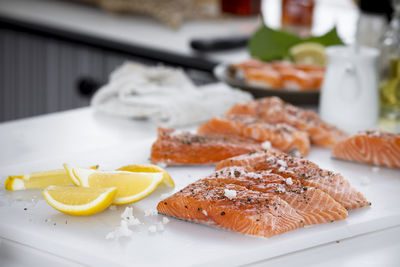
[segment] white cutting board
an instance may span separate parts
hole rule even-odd
[[[6,192],[3,187],[0,192],[0,237],[12,240],[85,264],[100,266],[158,266],[167,264],[173,266],[202,265],[213,266],[236,265],[250,263],[326,243],[394,226],[400,225],[400,170],[380,168],[378,172],[373,172],[371,166],[330,159],[329,149],[313,148],[308,158],[323,167],[341,173],[361,192],[372,202],[372,206],[348,212],[350,216],[345,220],[296,230],[268,239],[246,236],[236,233],[170,218],[163,232],[149,233],[147,228],[162,220],[162,215],[144,217],[144,210],[156,207],[163,194],[171,194],[189,183],[205,176],[213,170],[213,166],[168,167],[167,171],[171,174],[177,185],[173,191],[165,187],[160,187],[147,198],[133,205],[134,214],[145,224],[131,228],[134,232],[131,237],[118,240],[106,240],[104,236],[120,224],[120,215],[126,206],[120,207],[116,210],[107,210],[91,217],[75,217],[63,214],[50,207],[42,198],[39,191],[23,192]],[[122,145],[63,156],[5,167],[0,170],[1,183],[9,175],[41,170],[58,168],[65,162],[81,166],[88,166],[99,163],[103,169],[114,168],[131,163],[148,162],[150,147],[155,138],[144,139]]]

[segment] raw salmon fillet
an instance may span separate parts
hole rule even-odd
[[[283,90],[303,90],[307,91],[314,90],[320,90],[325,71],[324,67],[315,66],[311,65],[297,64],[285,61],[263,62],[256,59],[251,59],[237,64],[230,65],[230,73],[240,79],[244,79],[248,83],[267,86],[266,87]]]
[[[279,123],[285,123],[291,125],[299,130],[307,132],[310,136],[312,144],[325,147],[332,147],[340,141],[347,138],[347,134],[335,127],[325,122],[313,111],[301,109],[290,104],[286,103],[277,97],[270,97],[248,102],[234,105],[227,113],[227,116],[234,115],[246,115],[251,116],[261,121],[272,124]]]
[[[373,130],[360,133],[350,137],[343,141],[338,143],[334,148],[332,155],[337,158],[345,160],[365,163],[396,168],[400,168],[400,134],[393,134],[378,130]]]
[[[222,168],[207,178],[217,180],[221,184],[235,184],[243,186],[251,190],[260,192],[273,194],[285,201],[301,215],[306,225],[310,225],[335,221],[345,219],[348,214],[345,208],[326,193],[316,188],[307,186],[301,183],[301,180],[289,178],[285,178],[277,174],[272,173],[269,171],[247,172],[244,167],[234,167]]]
[[[217,164],[216,169],[217,170],[230,166],[241,166],[245,167],[247,171],[251,171],[255,172],[260,171],[269,170],[286,178],[290,178],[298,180],[303,184],[310,187],[314,187],[322,190],[347,209],[352,209],[370,205],[370,204],[361,193],[352,188],[348,181],[344,179],[341,175],[330,171],[319,168],[319,166],[312,162],[304,159],[292,157],[284,153],[277,153],[269,150],[266,151],[242,155],[227,159],[222,161]]]
[[[245,234],[266,237],[284,233],[298,228],[303,226],[303,218],[288,204],[280,198],[273,194],[257,192],[238,185],[230,184],[221,185],[216,181],[208,179],[203,179],[189,185],[180,191],[160,202],[157,207],[158,211],[163,214],[185,220],[219,227],[229,230]],[[227,192],[235,192],[235,197],[231,198],[227,197]]]
[[[261,122],[254,118],[249,116],[239,116],[219,117],[214,118],[199,126],[198,133],[207,134],[219,134],[240,136],[252,139],[260,142],[269,141],[273,147],[284,152],[291,152],[298,151],[302,157],[308,154],[310,147],[309,135],[306,132],[300,131],[286,124],[279,123],[274,125]]]
[[[279,89],[283,89],[284,87],[284,83],[282,79],[282,75],[278,72],[272,68],[268,66],[265,66],[261,68],[251,68],[246,70],[243,75],[244,75],[245,80],[250,83],[255,84],[265,85],[269,87],[270,88]]]
[[[261,144],[250,139],[246,139],[241,137],[205,134],[195,134],[188,132],[181,132],[170,129],[160,128],[158,130],[158,138],[152,146],[151,153],[151,163],[163,163],[169,165],[209,164],[215,163],[221,160],[234,156],[254,151],[262,150]]]

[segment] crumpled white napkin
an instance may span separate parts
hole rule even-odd
[[[164,126],[169,127],[184,126],[201,122],[210,119],[211,117],[223,115],[231,106],[239,102],[248,101],[252,99],[251,94],[235,89],[233,89],[222,83],[218,83],[197,87],[195,86],[182,70],[163,66],[149,67],[131,62],[127,62],[111,73],[109,83],[99,89],[93,97],[91,103],[95,110],[129,118],[146,118]]]

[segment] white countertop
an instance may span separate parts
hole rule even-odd
[[[198,55],[189,47],[189,41],[195,37],[218,37],[251,34],[260,24],[258,17],[240,17],[194,21],[187,21],[177,30],[171,29],[154,19],[146,16],[113,14],[96,7],[72,1],[48,0],[0,0],[0,15],[23,21],[72,31],[87,35],[128,44],[140,45],[144,47],[175,53],[186,56],[194,56]],[[358,11],[353,2],[349,0],[318,0],[314,20],[313,33],[319,35],[324,33],[336,25],[340,35],[347,44],[353,42]],[[273,27],[279,27],[280,15],[280,0],[263,0],[263,11],[267,24]],[[212,60],[225,62],[244,59],[248,57],[248,51],[244,48],[229,51],[209,53],[201,55]]]
[[[114,41],[130,44],[141,45],[146,47],[179,54],[187,56],[195,56],[196,54],[189,46],[189,41],[194,37],[220,37],[225,36],[249,34],[255,30],[259,24],[259,20],[256,16],[251,17],[237,18],[224,18],[212,20],[192,21],[188,21],[182,24],[180,28],[176,30],[170,28],[153,18],[146,16],[113,14],[96,7],[72,1],[48,0],[0,0],[0,14],[4,16],[24,21],[72,31],[85,34],[89,36],[99,37]],[[247,51],[243,49],[224,52],[207,54],[206,56],[216,60],[226,60],[234,58],[240,59],[247,58]]]
[[[119,148],[126,152],[126,147],[141,140],[147,140],[155,134],[156,126],[143,121],[133,121],[97,114],[92,114],[91,108],[86,108],[0,124],[0,169],[1,174],[0,181],[4,181],[6,174],[12,174],[18,171],[22,173],[48,168],[57,162],[62,162],[67,158],[79,158],[94,151],[109,151]],[[396,226],[391,228],[358,236],[276,257],[263,262],[253,262],[249,260],[249,264],[256,266],[286,266],[294,264],[313,266],[400,266],[400,227]],[[30,247],[28,241],[25,243],[20,240],[4,240],[0,241],[0,266],[23,266],[29,262],[29,266],[44,266],[57,263],[61,266],[80,266],[77,262],[70,258],[61,258],[53,254]],[[126,163],[136,161],[141,155],[136,155],[133,151],[123,154],[117,156]],[[1,239],[9,234],[0,232]],[[0,188],[0,193],[4,194],[4,188]],[[0,202],[0,207],[7,204]],[[102,157],[106,158],[107,155],[103,153]],[[91,159],[85,158],[85,163]],[[98,158],[99,154],[92,157]],[[260,242],[257,238],[254,242]],[[20,256],[23,251],[24,257]],[[29,225],[26,221],[25,225]]]

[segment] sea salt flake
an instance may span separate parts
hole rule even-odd
[[[278,159],[277,162],[277,164],[283,167],[287,167],[287,163],[285,161]]]
[[[128,217],[133,216],[133,207],[126,207],[124,211],[122,212],[121,217],[123,219],[127,218]]]
[[[116,237],[115,232],[113,231],[111,232],[109,232],[105,237],[106,240],[113,239]]]
[[[167,217],[163,217],[162,219],[162,223],[165,224],[169,223],[170,221]]]
[[[228,199],[233,200],[231,199],[236,198],[236,190],[224,189],[224,194]]]
[[[279,187],[277,189],[278,192],[281,193],[285,193],[286,191],[286,189],[281,185],[279,185]]]
[[[154,209],[147,209],[145,210],[144,211],[144,216],[146,217],[150,216],[154,216],[158,214],[158,211]]]
[[[380,168],[378,167],[373,167],[371,168],[372,172],[376,173],[379,172]]]
[[[148,230],[150,233],[154,233],[157,232],[157,227],[155,225],[151,225],[148,229]]]
[[[159,162],[158,164],[157,162],[157,166],[159,166],[161,168],[166,168],[168,165],[167,164],[163,162]]]
[[[174,130],[171,134],[170,132],[170,136],[178,136],[184,134],[185,132],[181,130]]]
[[[246,173],[246,176],[250,178],[257,179],[259,179],[263,177],[262,174],[260,174],[253,172],[250,172]],[[271,172],[271,170],[268,171]]]
[[[121,220],[121,225],[118,227],[113,231],[107,234],[105,238],[108,240],[109,239],[113,239],[121,237],[126,236],[128,237],[132,235],[133,232],[128,228],[128,222],[124,220]]]
[[[279,172],[283,172],[287,169],[286,168],[282,166],[278,169]]]
[[[286,182],[287,185],[293,185],[293,183],[292,178],[287,178],[285,182]]]
[[[206,216],[208,216],[208,214],[206,210],[202,210],[202,213]]]
[[[270,149],[271,149],[271,143],[268,141],[266,141],[262,143],[261,146],[262,148],[267,150]]]
[[[369,135],[373,137],[374,136],[380,136],[381,134],[381,132],[380,131],[376,129],[377,130],[373,130],[369,132]]]
[[[271,156],[267,158],[266,161],[268,162],[272,161],[272,163],[275,159],[275,157]]]
[[[134,217],[133,212],[133,207],[126,207],[124,211],[121,215],[122,221],[121,220],[121,224],[123,220],[124,221],[129,225],[140,225],[141,223],[139,219]]]

